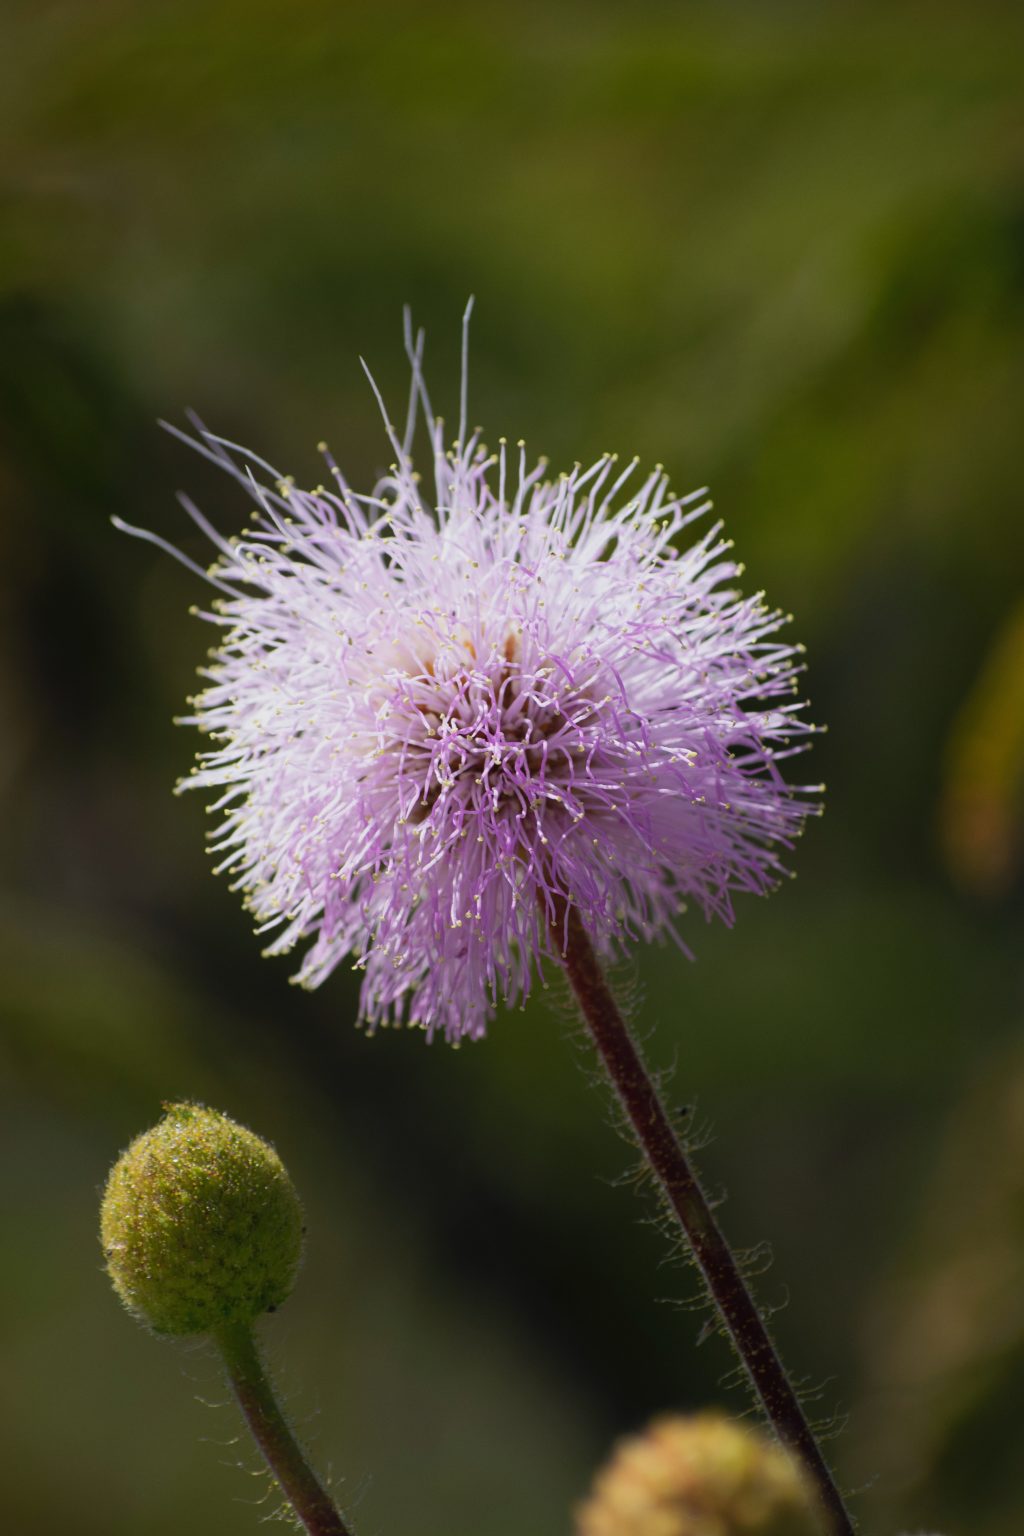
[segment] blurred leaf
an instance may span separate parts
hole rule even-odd
[[[940,829],[947,862],[954,877],[967,888],[988,897],[1005,894],[1019,872],[1024,844],[1024,601],[1002,625],[954,725],[948,749],[946,780],[940,814]]]
[[[882,1292],[867,1337],[871,1376],[859,1419],[868,1449],[862,1454],[878,1476],[877,1498],[888,1513],[896,1504],[901,1520],[933,1521],[965,1536],[999,1536],[1024,1527],[1024,1485],[1019,1474],[1024,1463],[1024,1051],[1019,1042],[991,1062],[970,1087],[928,1175],[923,1215],[900,1271]]]

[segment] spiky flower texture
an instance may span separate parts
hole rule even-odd
[[[778,760],[804,747],[811,730],[794,699],[803,648],[777,638],[784,616],[734,589],[740,568],[716,522],[683,549],[678,536],[709,511],[703,492],[674,498],[660,466],[644,478],[611,454],[555,477],[501,440],[494,454],[465,425],[465,360],[459,435],[449,447],[421,374],[422,343],[405,328],[413,382],[404,439],[386,421],[394,462],[368,495],[352,490],[323,444],[331,485],[304,492],[261,460],[199,427],[191,444],[243,484],[255,502],[249,530],[225,541],[186,499],[185,507],[218,547],[208,576],[221,595],[204,616],[223,631],[188,722],[212,738],[183,787],[215,791],[217,870],[230,872],[274,955],[308,944],[296,980],[315,988],[347,957],[362,972],[361,1021],[370,1026],[407,1023],[455,1040],[481,1035],[498,999],[522,1001],[551,943],[549,919],[572,903],[599,951],[612,954],[628,940],[673,935],[688,901],[731,924],[734,891],[767,892],[784,871],[781,859],[815,803],[783,780]],[[410,450],[420,412],[429,438],[430,491],[415,470]]]
[[[643,1433],[620,1442],[610,1462],[598,1473],[591,1496],[577,1511],[577,1536],[823,1536],[822,1513],[814,1488],[797,1461],[779,1444],[714,1412],[685,1417],[673,1415],[656,1421]]]

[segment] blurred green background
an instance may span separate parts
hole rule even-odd
[[[815,756],[829,808],[798,851],[799,880],[768,902],[745,902],[736,931],[690,930],[697,963],[654,950],[623,975],[658,1065],[678,1064],[673,1091],[714,1133],[702,1161],[737,1243],[774,1242],[775,1264],[759,1283],[789,1362],[849,1424],[832,1448],[868,1531],[993,1536],[1024,1527],[1024,1059],[1021,949],[1024,608],[1020,401],[1024,384],[1024,14],[1018,4],[375,4],[6,0],[0,61],[0,498],[0,779],[3,879],[0,901],[0,1482],[6,1529],[30,1536],[254,1532],[266,1492],[206,1350],[158,1345],[118,1310],[95,1238],[97,1195],[110,1161],[170,1096],[202,1097],[275,1139],[309,1204],[309,1260],[297,1295],[266,1331],[293,1413],[368,1536],[557,1536],[615,1435],[670,1407],[744,1403],[719,1342],[697,1348],[692,1275],[670,1267],[632,1189],[614,1185],[631,1160],[591,1082],[559,986],[458,1054],[413,1037],[358,1034],[348,972],[309,997],[287,987],[288,962],[263,962],[236,898],[206,870],[201,804],[168,795],[194,744],[171,726],[210,638],[187,613],[198,584],[169,559],[110,530],[114,512],[207,558],[172,496],[185,486],[226,532],[242,525],[244,500],[154,425],[188,407],[306,480],[324,436],[358,485],[388,456],[358,353],[393,400],[405,389],[401,304],[425,324],[434,401],[455,410],[459,314],[473,292],[472,417],[566,466],[611,448],[667,464],[679,491],[709,482],[755,586],[798,616],[816,717],[832,727]]]

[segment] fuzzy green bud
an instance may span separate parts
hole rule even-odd
[[[221,1113],[192,1103],[166,1105],[163,1119],[131,1144],[111,1170],[101,1207],[101,1239],[111,1281],[127,1307],[160,1334],[198,1335],[245,1322],[282,1303],[291,1292],[301,1258],[303,1223],[302,1205],[287,1172],[272,1146]]]
[[[577,1536],[822,1536],[823,1526],[816,1494],[796,1461],[776,1443],[714,1412],[688,1417],[668,1417],[654,1422],[644,1434],[621,1441],[609,1463],[598,1473],[590,1499],[577,1512]]]

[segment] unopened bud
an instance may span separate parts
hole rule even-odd
[[[185,1335],[212,1332],[233,1324],[246,1323],[287,1299],[301,1260],[303,1223],[301,1202],[283,1165],[271,1145],[217,1111],[187,1103],[167,1106],[162,1121],[131,1144],[111,1170],[101,1205],[101,1239],[111,1280],[125,1304],[160,1334]]]
[[[590,1499],[577,1511],[577,1536],[823,1536],[817,1496],[796,1460],[774,1442],[713,1412],[689,1417],[667,1417],[655,1422],[642,1434],[620,1442],[610,1462],[598,1473]]]

